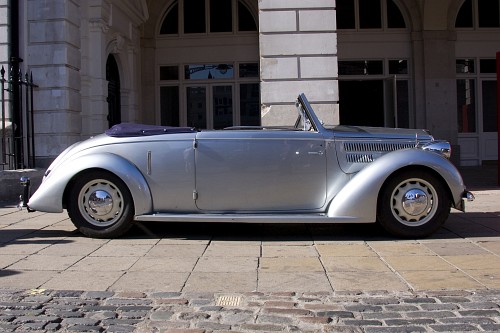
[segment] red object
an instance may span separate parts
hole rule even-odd
[[[498,148],[497,163],[498,173],[497,180],[499,187],[500,185],[500,163],[498,163],[498,160],[500,160],[500,51],[496,53],[496,58],[497,80],[497,129],[498,137],[497,144]]]

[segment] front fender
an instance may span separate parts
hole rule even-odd
[[[71,179],[83,171],[96,168],[106,170],[118,176],[126,185],[130,191],[134,202],[135,214],[139,215],[151,212],[152,208],[152,201],[150,189],[144,177],[137,167],[125,159],[117,155],[110,153],[97,153],[80,156],[72,160],[65,162],[53,169],[30,199],[27,205],[32,209],[40,211],[55,213],[62,212],[63,208],[63,195]]]
[[[352,222],[372,222],[376,221],[378,195],[385,181],[395,172],[403,168],[410,166],[428,168],[433,170],[443,178],[449,189],[452,196],[454,207],[458,207],[462,199],[461,197],[465,187],[461,175],[454,165],[447,159],[435,153],[416,149],[405,149],[391,152],[381,157],[357,173],[339,192],[331,202],[327,213],[329,217],[344,217],[352,220]]]

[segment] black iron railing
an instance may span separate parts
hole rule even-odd
[[[3,170],[8,169],[12,170],[16,169],[35,168],[35,149],[34,126],[33,101],[33,88],[38,87],[33,82],[32,74],[12,73],[12,69],[6,77],[7,73],[3,66],[0,71],[1,99],[1,144],[0,148],[2,156],[0,160]]]

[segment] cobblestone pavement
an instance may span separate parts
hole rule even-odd
[[[483,173],[470,171],[469,177],[480,177],[475,192],[477,200],[468,206],[468,213],[453,212],[441,230],[428,239],[399,240],[387,235],[378,225],[246,225],[224,224],[140,224],[123,238],[111,240],[88,239],[78,234],[65,213],[60,214],[28,213],[7,205],[0,206],[0,332],[135,332],[139,333],[312,332],[500,332],[500,188],[481,178]]]
[[[196,293],[154,292],[149,294],[129,292],[52,291],[41,289],[35,289],[27,291],[0,290],[0,331],[5,332],[148,332],[196,333],[211,332],[418,332],[500,332],[500,291],[445,291],[423,292],[347,292],[329,293],[325,292],[293,293],[284,292],[268,293],[251,292],[245,293]]]

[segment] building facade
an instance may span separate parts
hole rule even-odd
[[[37,165],[45,166],[66,147],[77,141],[102,132],[117,122],[128,122],[218,128],[234,125],[278,124],[293,116],[294,99],[303,91],[326,124],[336,124],[427,128],[438,138],[449,140],[455,148],[456,162],[462,165],[478,165],[487,161],[497,161],[496,52],[500,51],[500,6],[497,0],[47,0],[0,0],[0,63],[8,69],[12,40],[8,38],[12,20],[12,6],[19,5],[19,43],[23,69],[32,72],[37,88],[34,95],[36,150]]]

